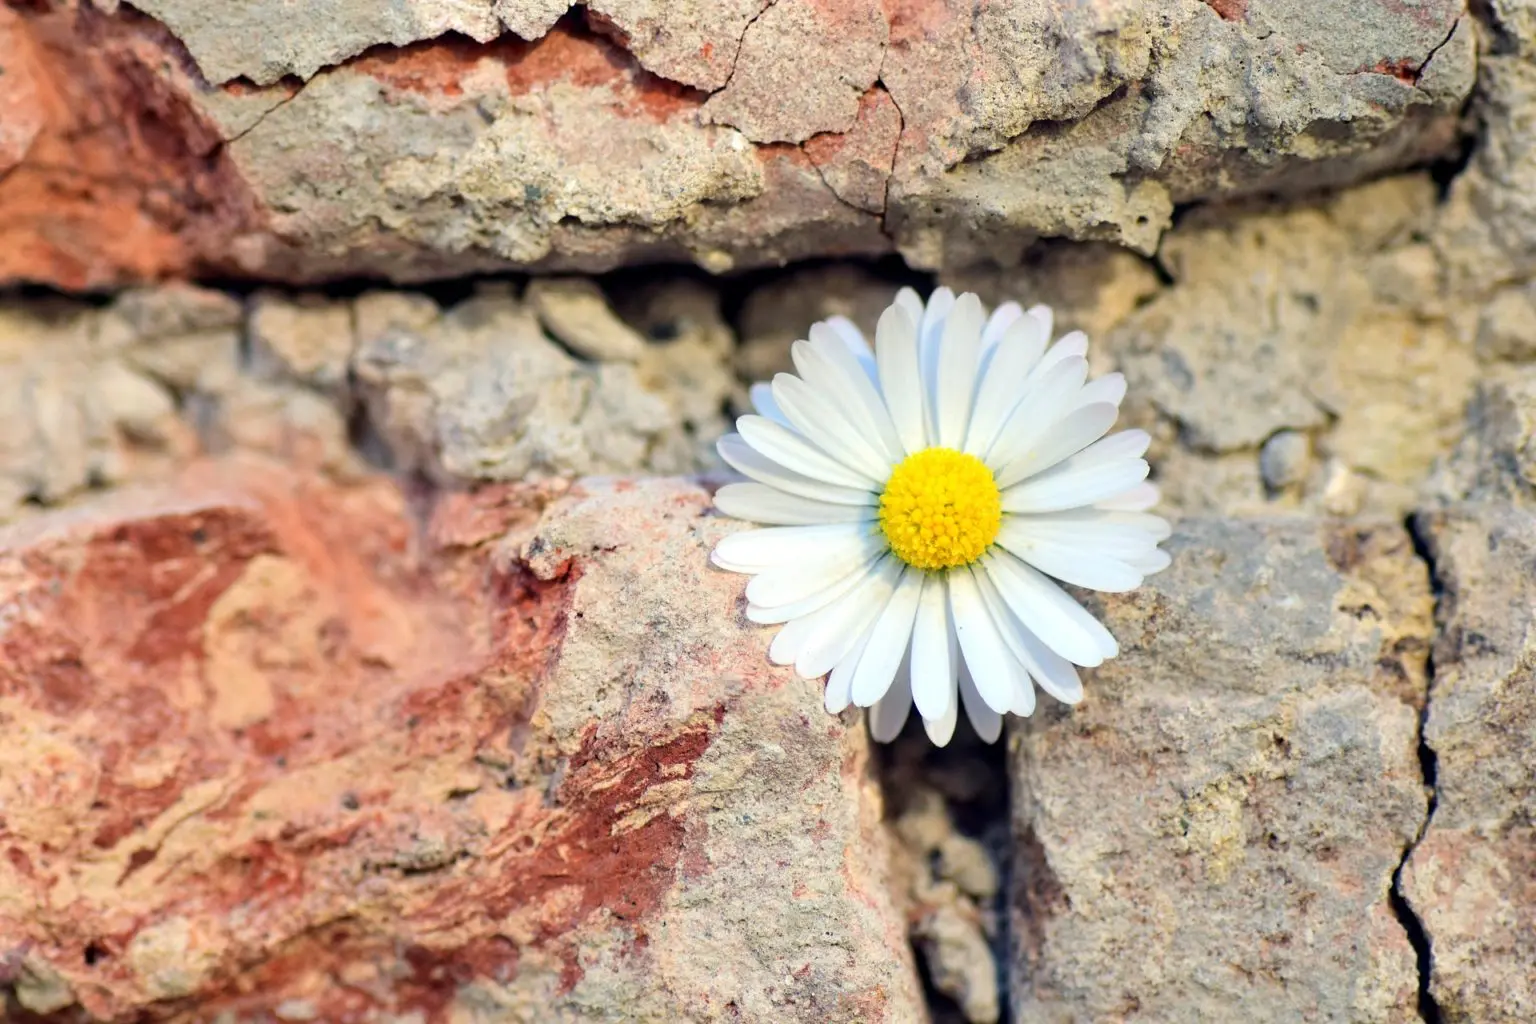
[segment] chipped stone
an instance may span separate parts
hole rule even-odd
[[[719,90],[730,81],[745,30],[771,0],[675,0],[661,5],[645,0],[590,0],[586,9],[598,16],[597,29],[611,31],[647,70],[663,78],[706,91]]]
[[[578,278],[540,278],[530,283],[524,297],[546,329],[576,355],[589,360],[633,362],[639,359],[645,350],[645,340],[615,315],[601,289],[590,280]]]
[[[1103,596],[1097,603],[1122,652],[1089,675],[1085,702],[1069,711],[1050,705],[1018,730],[1012,759],[1015,787],[1012,928],[1018,956],[1012,970],[1012,1019],[1105,1019],[1134,1013],[1167,1022],[1235,1018],[1286,1022],[1308,1016],[1384,1022],[1413,1018],[1418,994],[1415,955],[1389,901],[1395,870],[1426,816],[1417,755],[1417,720],[1425,695],[1431,600],[1425,569],[1401,526],[1302,520],[1185,519],[1169,543],[1173,565],[1132,594]]]
[[[885,210],[887,185],[893,165],[901,128],[901,115],[888,93],[876,86],[860,98],[857,117],[846,132],[820,134],[808,139],[803,148],[831,190],[845,203],[871,213],[881,214]]]
[[[1527,362],[1536,361],[1536,281],[1502,289],[1483,307],[1478,325],[1477,346],[1479,354],[1485,358]]]
[[[207,8],[183,0],[140,0],[135,6],[163,23],[184,43],[208,82],[217,85],[241,78],[260,86],[269,86],[290,75],[306,81],[319,71],[381,44],[398,47],[456,32],[484,44],[495,38],[500,28],[487,0],[414,0],[385,4],[329,4],[293,6],[278,0],[248,0],[221,10],[218,17],[209,17]]]
[[[291,298],[268,292],[252,298],[248,326],[252,367],[257,374],[294,380],[334,395],[342,395],[346,389],[348,367],[355,344],[353,314],[350,304],[313,295]]]
[[[1414,847],[1403,871],[1402,889],[1431,946],[1430,991],[1445,1020],[1516,1022],[1536,1008],[1536,982],[1529,967],[1536,955],[1536,792],[1531,785],[1530,752],[1536,745],[1536,701],[1529,653],[1536,596],[1531,565],[1536,564],[1536,518],[1528,508],[1474,502],[1420,517],[1418,527],[1444,592],[1442,632],[1435,648],[1435,673],[1423,738],[1432,756],[1437,807],[1423,837]]]
[[[361,343],[353,368],[373,426],[390,450],[397,468],[442,480],[517,479],[558,474],[609,473],[641,468],[680,473],[697,467],[703,433],[717,429],[718,410],[731,382],[717,371],[713,379],[714,394],[687,391],[682,383],[654,370],[649,354],[641,367],[627,363],[582,364],[545,337],[531,311],[509,297],[489,293],[462,303],[419,331],[391,328]],[[710,378],[707,365],[694,372],[694,383]]]
[[[1479,383],[1468,411],[1466,432],[1454,450],[1438,468],[1431,484],[1431,492],[1441,503],[1451,504],[1465,500],[1489,501],[1498,500],[1523,505],[1536,501],[1536,366],[1502,367],[1486,374]]]
[[[151,0],[147,18],[52,2],[6,11],[0,51],[15,97],[0,160],[15,165],[0,183],[0,281],[37,280],[73,289],[210,273],[295,283],[375,276],[402,282],[510,269],[597,272],[625,263],[686,258],[715,273],[816,256],[900,252],[918,266],[959,270],[984,261],[1018,262],[1040,237],[1105,241],[1154,253],[1177,205],[1263,193],[1306,194],[1452,154],[1477,63],[1475,32],[1460,0],[1364,3],[1342,37],[1334,14],[1276,0],[1228,20],[1197,0],[1110,0],[1066,6],[1046,0],[978,7],[950,0],[894,4],[800,0],[652,4],[635,0],[595,0],[569,20],[565,0],[410,0],[384,8],[278,17],[276,0],[255,0],[215,16],[182,0]],[[1467,183],[1452,190],[1452,228],[1435,240],[1463,281],[1504,282],[1527,266],[1518,140],[1494,120]],[[1491,53],[1483,90],[1508,124],[1528,91],[1518,55]],[[64,174],[84,167],[106,184],[82,202]],[[59,216],[73,225],[68,233],[46,229]]]
[[[96,1020],[134,1020],[176,999],[201,1019],[343,1020],[365,990],[379,1018],[400,1021],[435,1019],[582,1019],[604,1006],[652,1020],[704,1020],[732,1001],[744,1018],[839,1024],[908,1024],[926,1015],[887,874],[890,855],[864,727],[825,716],[818,688],[763,658],[764,630],[735,615],[742,580],[709,566],[707,551],[736,525],[710,514],[709,494],[682,480],[590,481],[563,489],[510,485],[440,495],[423,524],[400,489],[380,476],[348,486],[255,458],[191,464],[172,482],[0,531],[0,640],[8,653],[0,779],[10,852],[0,863],[0,934],[35,951],[20,989],[40,1013],[59,1010],[72,989]],[[209,671],[225,686],[259,673],[272,693],[264,719],[225,718],[202,685]],[[105,934],[123,943],[112,970],[90,965],[83,951]],[[44,863],[56,880],[44,887],[27,866]]]
[[[847,132],[858,116],[861,97],[880,73],[888,29],[879,0],[777,0],[746,28],[729,82],[704,105],[702,115],[711,122],[735,127],[749,139],[757,143],[802,142],[822,132]]]

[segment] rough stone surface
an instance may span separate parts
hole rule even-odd
[[[1536,359],[1536,280],[1513,285],[1499,291],[1489,300],[1482,313],[1479,323],[1477,341],[1479,354],[1485,357],[1529,362]]]
[[[52,504],[90,489],[168,470],[197,449],[196,433],[180,419],[171,387],[180,375],[170,363],[174,349],[191,346],[205,351],[225,347],[230,358],[239,339],[231,329],[239,313],[222,295],[177,290],[192,295],[192,307],[180,324],[164,314],[172,303],[162,296],[155,310],[139,296],[128,296],[103,317],[72,303],[48,300],[24,307],[0,306],[0,409],[4,409],[4,429],[0,431],[0,522],[23,503]],[[154,327],[156,345],[140,345],[139,327]],[[217,375],[218,365],[205,362],[196,372]]]
[[[1453,504],[1465,499],[1536,506],[1536,366],[1498,368],[1481,379],[1469,409],[1467,432],[1431,480],[1431,494],[1437,504]]]
[[[712,442],[727,428],[723,409],[739,387],[729,367],[735,336],[720,317],[718,297],[695,283],[656,283],[627,295],[632,323],[619,319],[589,282],[580,282],[577,316],[567,304],[550,321],[574,347],[604,354],[606,361],[579,360],[544,334],[530,309],[502,288],[443,309],[425,294],[374,291],[349,300],[261,291],[245,306],[225,293],[185,286],[129,290],[103,309],[64,300],[0,301],[0,400],[9,417],[0,436],[0,521],[122,483],[162,478],[195,454],[249,449],[348,479],[366,471],[365,457],[442,483],[590,472],[692,472],[717,466]]]
[[[670,0],[661,4],[651,0],[589,0],[586,5],[596,29],[612,36],[649,71],[661,77],[703,90],[719,90],[730,81],[746,29],[773,0]],[[498,0],[498,9],[533,6],[521,0]]]
[[[319,296],[301,296],[296,301],[280,295],[262,293],[253,300],[248,323],[248,333],[254,369],[259,373],[292,378],[324,392],[343,393],[348,385],[347,374],[355,340],[352,305],[343,301],[331,301]]]
[[[882,76],[904,114],[904,130],[887,213],[903,255],[922,266],[962,264],[984,259],[1015,263],[1023,247],[1040,235],[1106,239],[1151,253],[1176,204],[1216,195],[1333,184],[1425,154],[1450,141],[1453,126],[1435,111],[1470,88],[1474,61],[1471,28],[1458,29],[1463,4],[1453,0],[1412,6],[1384,0],[1351,7],[1350,55],[1339,53],[1333,16],[1313,4],[1249,3],[1243,17],[1227,20],[1203,2],[1147,4],[1124,0],[1065,5],[1041,1],[977,8],[959,2],[901,5]]]
[[[1483,371],[1474,337],[1488,314],[1444,285],[1447,263],[1431,239],[1441,227],[1434,183],[1424,174],[1391,178],[1313,201],[1216,207],[1193,212],[1165,237],[1158,257],[1164,281],[1143,260],[1107,247],[1052,246],[1018,268],[945,275],[945,283],[978,290],[989,301],[1047,302],[1056,307],[1059,327],[1088,330],[1096,372],[1124,371],[1130,386],[1123,419],[1154,434],[1151,460],[1170,507],[1193,513],[1272,513],[1278,511],[1404,516],[1420,504],[1425,480],[1466,431],[1466,406]],[[1291,446],[1298,455],[1281,466],[1272,443]]]
[[[861,95],[875,82],[884,55],[888,25],[878,0],[777,0],[746,28],[730,81],[703,106],[703,117],[708,121],[733,126],[755,142],[801,142],[819,133],[844,133],[855,123]]]
[[[854,123],[844,132],[828,132],[808,138],[803,148],[829,189],[844,203],[871,213],[880,213],[885,209],[889,177],[901,131],[901,114],[888,92],[876,86],[861,97]]]
[[[678,481],[501,489],[442,496],[418,523],[399,490],[379,480],[345,488],[264,462],[193,465],[171,486],[33,520],[0,534],[0,723],[0,801],[6,820],[0,869],[0,980],[17,1008],[125,1022],[178,1013],[208,1020],[584,1021],[629,1020],[923,1021],[924,1013],[886,876],[888,854],[862,727],[825,716],[816,687],[766,663],[763,632],[737,616],[741,581],[707,566],[707,549],[731,525],[707,514],[708,494]]]
[[[1485,38],[1479,73],[1477,110],[1481,121],[1481,136],[1467,168],[1452,184],[1442,231],[1436,236],[1449,264],[1452,287],[1479,297],[1500,285],[1536,275],[1536,134],[1530,129],[1536,106],[1536,21],[1530,0],[1491,0],[1482,6]]]
[[[1417,758],[1418,716],[1425,694],[1432,605],[1425,568],[1401,526],[1304,520],[1186,519],[1178,523],[1168,547],[1174,563],[1132,595],[1105,597],[1099,604],[1122,652],[1086,679],[1087,699],[1072,710],[1048,709],[1014,733],[1013,1018],[1018,1021],[1112,1020],[1401,1021],[1414,1019],[1418,990],[1414,951],[1388,900],[1395,870],[1424,822],[1427,802]]]
[[[672,372],[679,352],[666,345],[626,356],[625,361],[588,364],[577,360],[543,334],[533,313],[509,295],[488,291],[449,310],[429,325],[414,327],[374,308],[369,332],[360,336],[352,364],[362,402],[396,469],[425,474],[438,481],[511,480],[560,474],[611,473],[637,469],[684,473],[707,461],[709,447],[723,429],[720,410],[733,385],[723,367],[723,353],[695,367],[691,375]],[[625,339],[640,346],[638,334]]]
[[[1343,451],[1352,466],[1387,480],[1411,481],[1424,475],[1433,452],[1444,448],[1458,427],[1474,370],[1473,356],[1442,323],[1428,323],[1401,295],[1381,294],[1406,276],[1405,291],[1417,287],[1433,294],[1436,266],[1427,247],[1412,240],[1413,221],[1433,209],[1427,179],[1401,179],[1357,190],[1325,207],[1260,212],[1171,235],[1159,254],[1175,285],[1129,319],[1123,331],[1124,363],[1131,386],[1176,419],[1194,446],[1220,452],[1255,446],[1279,429],[1312,430],[1333,422],[1330,448]],[[1403,437],[1430,437],[1425,454],[1403,443]]]
[[[530,283],[524,298],[533,308],[543,326],[577,355],[588,359],[606,361],[635,361],[644,353],[644,339],[614,314],[601,290],[592,281],[576,278],[540,278]]]
[[[1200,0],[1041,0],[976,6],[956,0],[797,0],[659,4],[644,0],[595,0],[571,14],[546,0],[407,0],[381,5],[328,2],[291,16],[278,0],[251,0],[210,8],[180,0],[152,0],[142,9],[50,1],[0,8],[1,105],[0,278],[82,287],[177,274],[220,273],[294,282],[373,274],[406,281],[510,268],[595,270],[656,259],[690,260],[714,272],[808,257],[898,252],[925,268],[1019,259],[1036,238],[1102,239],[1152,253],[1180,202],[1344,184],[1454,151],[1460,110],[1474,83],[1475,33],[1460,0],[1374,0],[1351,8],[1349,32],[1326,6],[1254,0],[1225,16]],[[1519,212],[1520,138],[1506,125],[1510,145],[1463,190],[1469,228],[1519,233],[1483,215],[1490,199]],[[1525,65],[1512,53],[1484,81],[1493,103],[1520,102]]]
[[[1501,503],[1462,505],[1418,520],[1444,594],[1440,605],[1441,631],[1433,650],[1435,671],[1424,737],[1434,756],[1437,803],[1429,827],[1404,869],[1403,891],[1427,933],[1432,950],[1431,991],[1447,1022],[1517,1022],[1536,1017],[1536,863],[1536,790],[1531,769],[1531,752],[1536,749],[1536,690],[1531,655],[1536,615],[1536,514]]]
[[[385,3],[355,3],[339,0],[293,5],[274,0],[241,0],[221,8],[219,17],[211,17],[208,6],[185,0],[143,0],[134,6],[161,22],[184,44],[206,80],[217,85],[239,78],[259,86],[270,86],[290,74],[306,81],[320,69],[348,59],[375,45],[401,46],[455,31],[484,44],[500,34],[502,27],[487,0],[395,0]]]
[[[120,484],[164,478],[196,454],[238,447],[282,457],[295,465],[349,476],[362,468],[348,437],[345,394],[303,387],[283,377],[276,353],[303,353],[314,337],[309,320],[290,315],[301,307],[265,298],[256,301],[257,317],[270,328],[265,338],[274,348],[251,344],[261,368],[248,366],[241,355],[249,324],[241,303],[222,292],[184,286],[125,291],[104,309],[57,299],[0,303],[0,390],[6,417],[0,437],[0,522]],[[286,314],[274,320],[269,312],[281,308]]]
[[[902,805],[893,816],[894,834],[902,846],[905,862],[912,937],[936,989],[956,1002],[965,1018],[973,1024],[994,1024],[1000,1017],[999,969],[990,943],[999,937],[998,921],[989,904],[999,895],[998,871],[985,847],[956,829],[942,793],[925,783],[918,783],[901,795]]]
[[[0,4],[0,111],[0,281],[34,281],[72,288],[157,279],[210,264],[259,219],[250,189],[230,160],[224,143],[282,99],[271,91],[216,93],[201,113],[177,43],[163,30],[123,13],[111,19],[86,6],[75,9]]]

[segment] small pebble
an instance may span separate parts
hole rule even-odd
[[[1311,462],[1311,440],[1306,434],[1292,430],[1281,430],[1272,435],[1264,444],[1259,455],[1260,471],[1266,487],[1274,492],[1299,484],[1306,478]]]

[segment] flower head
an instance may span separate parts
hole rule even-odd
[[[753,575],[746,589],[750,620],[783,626],[771,643],[769,657],[810,679],[829,673],[825,704],[835,714],[852,704],[871,708],[870,731],[880,742],[895,738],[914,704],[935,744],[948,743],[962,705],[979,735],[990,742],[1000,734],[1002,714],[1032,714],[1036,686],[1069,705],[1083,696],[1076,666],[1093,667],[1119,652],[1113,636],[1054,581],[1102,591],[1130,591],[1169,562],[1157,545],[1170,533],[1166,521],[1146,512],[1159,498],[1143,457],[1151,438],[1138,429],[1106,436],[1117,418],[1126,383],[1119,373],[1088,381],[1087,339],[1075,331],[1050,344],[1052,311],[1006,303],[987,316],[977,296],[940,289],[925,303],[905,288],[879,319],[873,352],[858,328],[843,317],[819,323],[791,349],[796,371],[751,389],[757,415],[744,416],[718,446],[722,458],[751,481],[721,487],[715,505],[728,515],[767,526],[721,539],[711,558],[724,569]]]

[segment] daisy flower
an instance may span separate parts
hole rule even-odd
[[[851,704],[870,708],[870,734],[883,743],[898,735],[914,704],[933,743],[948,743],[962,706],[978,734],[989,743],[1000,735],[1002,714],[1031,715],[1036,687],[1072,705],[1083,695],[1077,666],[1094,667],[1119,652],[1111,633],[1054,581],[1107,592],[1131,591],[1170,560],[1156,545],[1170,534],[1165,520],[1145,512],[1159,499],[1143,457],[1151,438],[1139,429],[1109,435],[1127,386],[1118,372],[1088,382],[1087,338],[1075,331],[1050,344],[1052,311],[1006,303],[988,317],[977,296],[939,288],[925,305],[912,289],[903,289],[878,320],[874,351],[853,322],[839,316],[816,324],[791,350],[797,374],[782,373],[750,390],[757,415],[745,415],[717,445],[723,460],[751,481],[724,485],[714,499],[722,513],[767,527],[726,536],[711,555],[722,569],[749,574],[747,617],[756,623],[781,624],[768,655],[808,679],[828,674],[824,706],[835,715]]]

